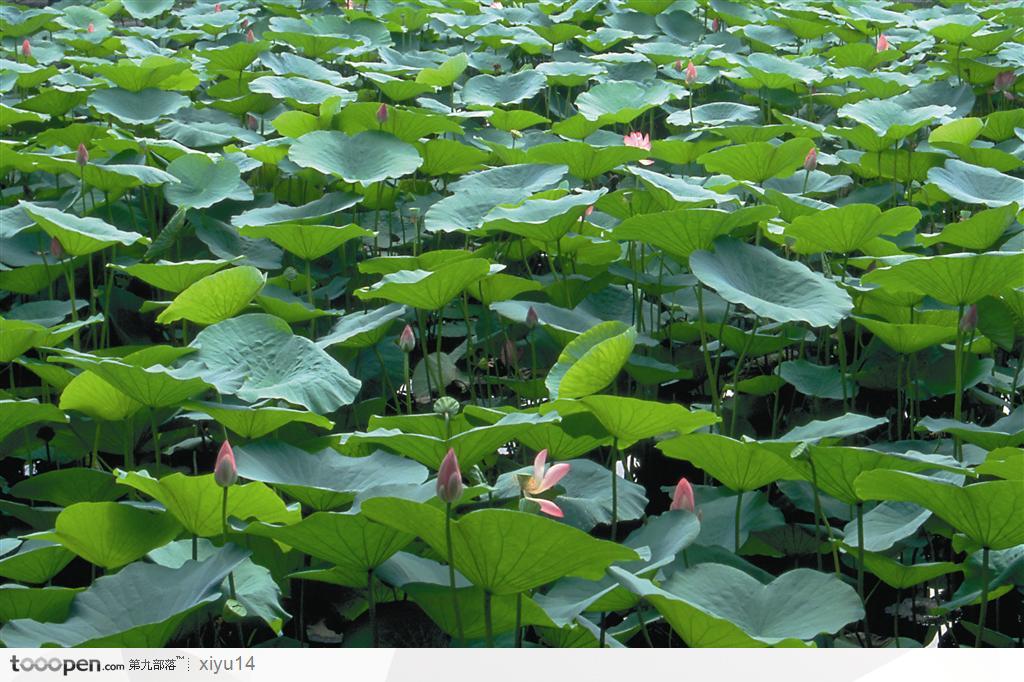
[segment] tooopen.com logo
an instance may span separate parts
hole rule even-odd
[[[56,657],[27,657],[21,658],[12,655],[10,659],[12,671],[17,672],[49,672],[53,673],[62,672],[65,677],[72,672],[94,672],[124,670],[124,664],[103,664],[99,659],[67,659]]]

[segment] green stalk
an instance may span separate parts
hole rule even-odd
[[[612,511],[611,534],[611,539],[614,543],[617,534],[618,512],[617,467],[620,455],[617,438],[613,440],[613,450],[611,466]]]
[[[981,648],[983,644],[983,639],[986,627],[987,607],[989,588],[989,579],[988,575],[989,561],[989,548],[984,546],[983,551],[982,573],[981,571],[982,590],[978,628],[975,643],[975,648]]]
[[[516,609],[515,632],[515,648],[522,648],[523,637],[522,628],[522,593],[517,593],[516,598]]]
[[[484,592],[484,608],[485,630],[485,643],[488,648],[494,648],[494,643],[492,617],[492,610],[491,605],[492,596],[490,592],[486,590]]]
[[[698,318],[701,343],[701,348],[704,359],[714,413],[720,414],[719,396],[717,386],[717,378],[712,367],[710,355],[708,348],[702,299],[702,288],[699,283],[696,287],[696,295],[698,307]]]
[[[410,358],[408,352],[403,352],[403,365],[404,379],[406,390],[406,405],[408,414],[412,415],[413,411],[412,398],[412,388],[410,378]]]
[[[737,495],[735,514],[734,543],[735,547],[735,553],[739,556],[741,531],[741,519],[742,505],[743,491],[739,491]]]
[[[443,336],[442,332],[443,328],[443,316],[444,306],[438,312],[436,331],[436,356],[438,395],[440,397],[445,397],[445,391],[441,359]]]
[[[76,298],[75,280],[73,262],[73,257],[67,259],[67,264],[65,268],[65,277],[71,301],[71,312],[72,322],[78,322],[79,318],[77,313]],[[73,333],[72,340],[74,350],[80,350],[80,336],[79,331],[77,327]]]
[[[373,648],[378,648],[380,644],[379,631],[379,627],[376,615],[376,603],[373,582],[373,570],[367,571],[368,605],[368,612],[372,636],[372,644]]]
[[[455,575],[455,570],[453,556],[453,547],[451,529],[452,506],[450,502],[446,506],[446,512],[445,531],[446,537],[447,559],[449,571],[449,584],[451,592],[457,632],[459,640],[460,647],[465,647],[465,639],[458,599]],[[489,594],[485,592],[485,607],[488,612],[488,627],[489,625]]]
[[[964,305],[960,304],[958,308],[957,326],[955,346],[955,382],[954,405],[954,418],[957,422],[962,420],[963,365],[963,331],[959,321],[963,319]],[[959,436],[954,436],[955,454],[957,461],[962,461],[962,444]]]
[[[156,418],[156,409],[155,407],[151,409],[150,416],[152,434],[154,445],[155,457],[157,468],[159,469],[161,465],[161,452],[159,442],[159,430]]]
[[[866,640],[869,648],[871,646],[870,637],[870,631],[868,623],[867,608],[864,581],[864,557],[865,553],[864,540],[863,515],[863,502],[858,499],[856,506],[858,525],[858,556],[857,579],[857,590],[865,610],[863,622]]]

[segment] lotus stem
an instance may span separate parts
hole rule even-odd
[[[958,321],[956,334],[954,357],[955,388],[954,397],[954,419],[958,422],[962,420],[963,365],[963,331]],[[954,435],[954,451],[957,461],[962,461],[962,443],[959,436]],[[959,304],[957,320],[963,320],[964,304]]]
[[[404,383],[406,390],[406,403],[407,413],[412,416],[413,413],[412,396],[412,386],[410,376],[410,358],[409,353],[403,353],[403,367]]]
[[[492,596],[490,591],[486,590],[484,592],[484,609],[485,631],[485,643],[488,648],[494,648],[494,643],[492,617]]]
[[[451,525],[452,515],[452,504],[447,502],[446,507],[445,534],[446,538],[447,560],[449,572],[449,584],[451,593],[457,633],[460,647],[465,647],[465,638],[458,598],[455,573]],[[488,593],[485,593],[485,608],[489,610],[489,598]]]
[[[712,366],[705,327],[705,319],[702,298],[702,286],[698,283],[695,288],[698,307],[698,319],[701,342],[701,348],[705,364],[705,367],[708,378],[710,396],[715,414],[720,416],[720,408],[716,374]]]
[[[156,409],[154,406],[150,412],[151,429],[154,446],[155,458],[157,468],[160,468],[161,464],[161,453],[159,441],[159,427],[156,416]]]
[[[865,636],[868,648],[871,648],[871,637],[868,622],[867,607],[864,580],[864,557],[865,553],[864,540],[863,515],[863,502],[858,500],[856,504],[856,508],[858,528],[858,555],[857,578],[857,590],[864,608],[865,615],[863,620]]]
[[[735,513],[734,541],[735,553],[739,556],[741,537],[741,519],[742,507],[743,491],[738,491],[737,495]]]
[[[611,529],[611,539],[614,543],[617,535],[618,515],[617,465],[618,466],[620,455],[617,438],[613,442],[613,451],[611,465],[612,512]]]
[[[981,591],[981,600],[979,612],[979,620],[975,643],[975,648],[982,648],[983,642],[986,626],[987,608],[989,589],[989,578],[988,574],[989,562],[989,547],[983,547],[981,580],[982,584]]]
[[[515,631],[515,648],[522,648],[523,639],[522,626],[522,593],[517,593],[516,598],[516,608]]]
[[[368,612],[371,630],[372,644],[372,648],[378,648],[380,644],[379,637],[379,628],[376,611],[376,601],[374,592],[373,577],[372,569],[367,572],[367,590]]]

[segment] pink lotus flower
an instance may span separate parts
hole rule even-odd
[[[695,495],[692,486],[684,476],[676,485],[669,510],[686,510],[695,514]]]
[[[346,10],[351,11],[355,10],[354,9],[354,4],[353,0],[347,0],[346,3]]]
[[[245,36],[246,40],[246,42],[251,43],[255,42],[255,37],[252,28],[248,29]]]
[[[685,71],[685,81],[688,86],[692,86],[697,80],[698,75],[697,73],[697,69],[693,62],[689,61]]]
[[[976,328],[978,320],[978,310],[976,304],[972,304],[965,311],[960,321],[959,325],[962,332],[971,332]]]
[[[564,514],[558,505],[552,501],[536,497],[538,495],[553,488],[570,470],[570,463],[560,463],[547,468],[546,463],[548,452],[545,448],[539,452],[534,460],[533,473],[528,479],[523,475],[520,479],[520,485],[525,498],[537,503],[540,507],[541,512],[557,518],[562,518]]]
[[[222,12],[222,8],[221,3],[216,3],[214,6],[214,12],[217,13]]]
[[[812,147],[808,152],[803,162],[803,168],[808,172],[814,171],[816,169],[818,156],[816,148]]]
[[[876,52],[882,52],[888,50],[891,46],[885,34],[880,34],[876,41]]]
[[[594,209],[594,205],[588,205],[584,212],[584,217],[588,217],[593,213]]]
[[[31,46],[28,39],[26,37],[22,43],[21,48],[21,52],[22,56],[27,58],[31,57]]]
[[[623,137],[623,141],[626,146],[642,149],[647,151],[651,151],[651,143],[649,135],[636,131],[632,131]],[[650,159],[642,159],[638,162],[642,165],[651,165],[655,162]]]
[[[247,18],[243,18],[241,22],[241,26],[244,30],[244,28],[248,28],[249,24],[249,20]]]
[[[386,103],[382,103],[376,111],[376,119],[381,126],[388,121],[389,113]]]
[[[232,448],[229,442],[225,440],[220,448],[216,460],[214,470],[214,477],[216,482],[219,486],[227,488],[234,484],[238,477],[238,472]]]
[[[682,63],[680,59],[678,59],[674,62],[673,66],[674,70],[681,73],[683,71],[683,67]]]
[[[57,237],[52,237],[50,244],[50,252],[58,261],[63,259],[64,255],[64,250],[62,245],[60,241]]]
[[[416,343],[415,335],[411,326],[407,324],[402,331],[398,340],[398,347],[406,354],[410,353],[414,350]]]
[[[464,486],[458,460],[454,449],[449,449],[439,469],[436,485],[437,496],[447,504],[452,504],[460,499],[464,490]]]
[[[257,118],[253,114],[249,113],[246,117],[246,121],[248,128],[254,131],[259,130],[259,122]]]
[[[87,33],[94,33],[95,31],[94,23],[90,22],[87,27]]]
[[[720,27],[720,23],[719,18],[715,17],[712,22],[712,31],[714,32],[718,32]]]
[[[87,149],[83,143],[79,143],[76,153],[76,162],[79,166],[83,167],[88,164],[89,158],[89,154]]]
[[[490,4],[490,8],[495,9],[503,9],[503,4],[497,0],[495,0]]]

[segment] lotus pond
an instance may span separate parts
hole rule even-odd
[[[0,624],[5,646],[179,646],[838,647],[1019,646],[1024,635],[1024,421],[1021,341],[1024,330],[1024,108],[1024,8],[1017,2],[925,3],[841,0],[547,0],[534,1],[100,0],[0,5],[0,174]]]

